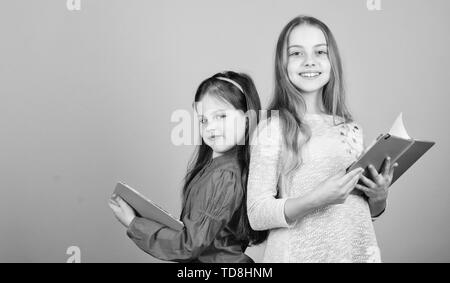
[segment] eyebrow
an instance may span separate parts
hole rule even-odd
[[[291,45],[293,46],[289,46],[288,49],[290,48],[297,47],[304,48],[304,46],[300,45]],[[320,43],[322,44],[318,44],[312,47],[327,46],[327,44],[325,43]]]
[[[223,112],[221,111],[225,112],[228,110],[226,109],[220,109],[216,110],[210,113],[212,114],[212,115],[217,113],[218,112]],[[204,116],[201,114],[197,115],[200,116]]]

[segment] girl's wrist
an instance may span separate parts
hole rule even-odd
[[[371,204],[375,204],[373,205],[383,203],[387,201],[387,195],[385,195],[377,197],[369,198],[369,203]]]
[[[311,192],[300,197],[295,198],[299,204],[299,206],[302,206],[305,213],[306,214],[318,208],[325,206],[324,202],[321,198],[317,197],[313,190],[312,192]]]
[[[292,222],[302,218],[315,208],[314,199],[309,196],[309,194],[304,196],[288,199],[285,204],[285,215],[286,219],[288,222]]]
[[[380,215],[385,211],[387,204],[387,200],[386,198],[382,199],[370,199],[369,197],[369,206],[371,214],[372,217],[376,217]]]
[[[134,217],[130,218],[126,226],[128,227],[126,228],[129,228],[133,222],[135,220],[136,216],[132,216]]]
[[[327,206],[328,205],[332,203],[329,203],[327,198],[322,196],[323,195],[319,194],[315,191],[311,191],[310,193],[305,196],[306,197],[310,200],[312,210],[313,209],[315,209]]]

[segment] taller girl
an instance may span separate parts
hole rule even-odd
[[[381,262],[372,219],[384,212],[389,186],[392,179],[394,167],[388,157],[380,174],[372,167],[370,179],[363,176],[360,168],[347,173],[345,169],[354,162],[364,150],[362,128],[354,122],[345,103],[341,61],[335,39],[327,26],[317,19],[306,16],[299,16],[287,24],[280,34],[276,49],[275,70],[275,92],[269,110],[278,110],[278,114],[260,123],[253,141],[248,184],[248,213],[251,226],[256,230],[270,230],[264,257],[264,262]]]

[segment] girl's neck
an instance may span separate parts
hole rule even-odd
[[[321,89],[314,92],[304,93],[302,95],[305,102],[306,108],[306,114],[323,114],[325,111],[323,104],[322,97],[322,89]]]
[[[213,151],[212,158],[213,159],[214,159],[223,155],[224,154],[219,152]]]
[[[236,153],[237,153],[238,149],[238,146],[234,146],[234,147],[225,152],[220,152],[212,151],[212,159],[213,159],[226,155],[232,155]]]

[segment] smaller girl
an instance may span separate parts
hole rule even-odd
[[[185,178],[185,184],[183,190],[183,207],[180,219],[186,227],[181,231],[176,231],[149,219],[137,217],[131,207],[119,197],[113,195],[109,204],[118,220],[127,228],[127,235],[144,251],[161,260],[183,262],[227,262],[250,263],[254,261],[244,253],[248,245],[261,243],[265,238],[265,232],[254,232],[250,227],[247,215],[246,202],[246,190],[250,153],[249,144],[250,136],[259,119],[260,101],[255,85],[249,75],[230,72],[216,74],[201,83],[195,95],[194,109],[198,116],[200,125],[201,144],[197,148]]]

